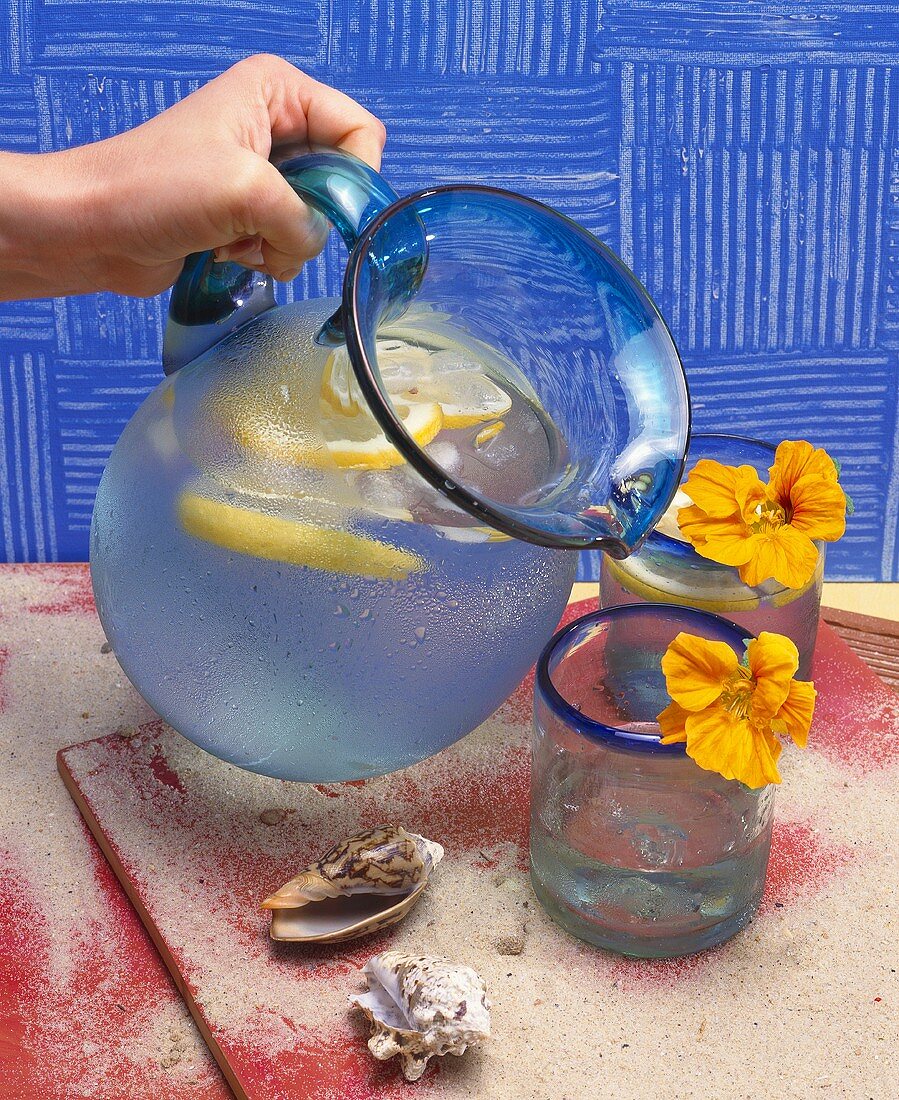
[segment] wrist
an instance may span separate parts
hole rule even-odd
[[[46,166],[41,155],[2,153],[0,157],[0,192],[5,196],[0,212],[0,271],[5,289],[16,290],[16,280],[20,278],[26,285],[25,294],[29,293],[27,287],[37,274],[40,256],[46,248],[37,224],[36,212],[39,205],[38,197],[45,189]]]
[[[109,169],[109,158],[103,143],[52,154],[0,154],[0,191],[5,197],[0,216],[0,299],[90,292],[101,288],[102,280],[97,278],[101,260],[96,247],[99,226],[108,226],[115,204],[111,193],[113,174]]]

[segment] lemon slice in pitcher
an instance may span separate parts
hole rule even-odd
[[[321,421],[330,456],[338,466],[345,468],[376,469],[387,469],[404,461],[398,450],[389,442],[376,421],[366,409],[353,416],[338,417]],[[419,447],[424,447],[436,437],[446,424],[440,404],[430,402],[396,407],[406,431]]]
[[[396,393],[395,399],[404,403],[422,401],[435,402],[441,407],[443,415],[443,427],[449,429],[465,428],[496,419],[506,414],[512,406],[512,400],[507,393],[480,372],[472,370],[459,370],[443,374],[431,380],[423,381]]]
[[[233,505],[188,490],[181,494],[178,503],[178,515],[183,528],[194,537],[240,554],[347,575],[363,576],[378,579],[401,580],[426,568],[424,561],[416,554],[377,540],[347,531],[330,529]]]
[[[386,340],[377,342],[379,371],[387,391],[393,396],[433,377],[430,354],[425,348],[395,340]],[[356,380],[346,348],[340,347],[329,355],[322,377],[321,398],[337,412],[348,416],[369,409]]]
[[[451,366],[438,371],[434,369],[435,358],[425,348],[385,341],[383,347],[379,342],[379,371],[382,383],[397,411],[421,404],[437,404],[441,407],[443,419],[442,427],[448,429],[464,428],[493,420],[506,414],[512,406],[512,398],[481,371],[462,366]],[[322,400],[331,408],[346,415],[367,411],[367,406],[356,381],[346,352],[340,348],[330,356],[322,377]]]
[[[322,403],[320,417],[314,431],[307,421],[300,424],[291,407],[261,408],[258,404],[237,410],[230,418],[230,431],[235,441],[244,449],[262,458],[292,466],[323,468],[332,462],[342,468],[386,469],[400,464],[403,460],[399,452],[389,441],[367,408],[361,408],[353,414],[339,415]],[[443,415],[439,405],[432,402],[398,407],[405,429],[418,446],[424,447],[433,440],[443,427]]]

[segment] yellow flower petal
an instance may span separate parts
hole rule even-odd
[[[754,552],[752,541],[752,534],[744,524],[735,525],[736,521],[709,521],[713,523],[721,523],[723,527],[714,531],[709,525],[706,529],[707,534],[703,542],[693,544],[693,548],[698,555],[716,563],[736,567],[747,565],[752,559]],[[731,524],[729,531],[725,529],[724,524]]]
[[[790,495],[789,525],[813,539],[835,541],[841,537],[845,531],[846,496],[843,490],[836,481],[822,480],[815,474],[807,474],[794,481]]]
[[[793,681],[799,660],[797,648],[789,638],[766,631],[746,644],[746,666],[740,665],[730,646],[681,632],[670,644],[661,662],[671,702],[658,716],[662,744],[686,743],[686,752],[698,766],[754,788],[781,781],[776,763],[783,749],[777,735],[790,735],[802,748],[806,742],[814,708],[815,693],[813,684]]]
[[[784,724],[786,733],[790,736],[795,744],[801,748],[806,746],[813,715],[817,693],[812,682],[795,681],[790,684],[788,696],[776,715],[776,719]]]
[[[794,485],[803,476],[812,476],[821,481],[838,482],[838,473],[835,463],[825,450],[814,448],[808,441],[784,441],[776,448],[774,464],[769,469],[769,494],[785,508],[789,505]]]
[[[685,723],[689,712],[673,701],[668,707],[659,714],[657,720],[659,724],[661,734],[660,743],[665,744],[679,743],[686,741],[686,732]]]
[[[699,555],[722,564],[737,566],[748,562],[752,554],[749,540],[751,535],[749,528],[740,516],[709,518],[700,508],[683,508],[677,516],[680,530]]]
[[[769,729],[763,728],[754,730],[756,738],[761,738],[764,748],[766,748],[772,762],[776,765],[782,751],[783,746],[776,736]],[[775,766],[775,771],[777,774],[777,779],[771,781],[779,783],[782,780]]]
[[[811,580],[817,566],[818,552],[813,542],[804,534],[786,525],[774,530],[755,533],[751,536],[752,556],[748,562],[739,569],[741,580],[753,588],[771,578],[789,588],[802,588]]]
[[[776,764],[781,754],[783,746],[776,736],[770,730],[763,730],[762,734],[771,756]],[[781,779],[778,774],[778,781]]]
[[[711,518],[722,518],[738,514],[743,516],[747,508],[754,509],[764,498],[764,487],[755,470],[751,466],[731,467],[706,458],[698,461],[681,487],[691,500]]]
[[[725,642],[714,642],[682,632],[671,643],[662,659],[661,666],[665,676],[667,689],[672,700],[691,712],[700,711],[714,703],[721,695],[725,681],[739,666],[738,657]]]
[[[686,723],[687,741],[686,752],[700,768],[719,773],[726,779],[735,779],[752,788],[759,788],[771,783],[780,783],[780,777],[776,764],[779,746],[773,736],[763,731],[754,729],[749,722],[732,714],[716,703],[699,714],[689,714]]]
[[[789,524],[813,539],[834,541],[844,534],[846,500],[844,492],[838,483],[838,472],[835,464],[824,449],[816,449],[807,441],[784,441],[777,449],[774,463],[770,469],[769,496],[785,509]]]
[[[775,716],[787,700],[792,680],[798,668],[799,658],[797,647],[791,640],[781,635],[769,632],[762,632],[757,639],[751,640],[747,647],[748,665],[754,681],[752,696],[752,713],[754,719],[769,719]]]
[[[677,521],[679,529],[695,548],[705,542],[707,527],[711,521],[706,513],[701,509],[695,506],[680,508],[677,514]],[[723,522],[730,530],[731,517],[726,517]]]
[[[733,467],[725,466],[711,460],[700,460],[682,487],[695,501],[694,506],[678,510],[678,523],[682,533],[700,555],[721,564],[739,566],[748,563],[752,553],[748,543],[751,533],[748,524],[756,519],[759,504],[764,500],[764,488],[753,468],[749,466]]]
[[[759,505],[763,503],[766,497],[765,487],[753,467],[745,465],[738,468],[735,483],[736,498],[741,514],[747,521],[751,521],[757,514]]]
[[[705,458],[699,461],[681,487],[692,498],[693,506],[679,510],[677,518],[681,532],[701,557],[739,569],[743,582],[754,587],[772,578],[789,589],[802,589],[813,579],[819,556],[812,540],[836,541],[845,531],[845,495],[839,485],[837,468],[826,452],[804,441],[786,441],[778,447],[770,472],[771,482],[766,489],[751,466],[730,467]]]

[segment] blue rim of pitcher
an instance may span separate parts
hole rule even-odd
[[[617,605],[583,615],[556,632],[544,648],[536,666],[535,689],[552,712],[570,728],[589,739],[629,750],[671,755],[685,755],[685,744],[681,742],[668,745],[662,745],[658,735],[634,733],[586,716],[563,696],[552,681],[550,663],[559,650],[569,644],[570,636],[583,628],[609,621],[636,616],[660,617],[665,615],[684,620],[684,629],[688,629],[688,623],[700,621],[716,627],[716,636],[712,639],[743,647],[746,641],[754,638],[752,632],[714,613],[674,604],[651,603]],[[742,647],[737,655],[742,656]]]
[[[345,270],[342,299],[345,339],[356,378],[374,416],[390,441],[417,472],[438,491],[477,519],[512,537],[551,548],[580,550],[601,549],[621,558],[630,552],[621,541],[609,536],[551,534],[544,529],[514,519],[481,496],[447,478],[447,474],[411,439],[378,382],[376,373],[365,351],[357,306],[358,272],[370,241],[393,216],[425,199],[440,195],[464,192],[508,199],[557,220],[605,254],[609,260],[641,293],[649,310],[668,336],[681,374],[686,396],[686,435],[689,442],[692,423],[692,408],[688,382],[680,353],[669,327],[643,284],[610,248],[572,219],[541,202],[504,189],[474,184],[451,184],[421,190],[404,197],[383,210],[367,225],[356,241]],[[683,476],[686,459],[686,447],[669,496],[659,514],[659,518],[670,505]]]

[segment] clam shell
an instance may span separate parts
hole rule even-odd
[[[345,840],[262,902],[262,907],[272,910],[271,937],[277,940],[304,942],[337,942],[368,934],[401,920],[415,904],[427,884],[431,871],[443,856],[443,847],[421,836],[390,825],[382,825],[366,833]]]
[[[422,1076],[430,1058],[450,1053],[461,1056],[468,1047],[488,1039],[490,1032],[489,1002],[484,980],[470,967],[454,964],[441,957],[410,955],[389,950],[373,957],[361,971],[368,983],[368,992],[350,998],[350,1002],[364,1012],[371,1025],[370,1052],[381,1061],[400,1055],[403,1074],[408,1081],[415,1081]]]

